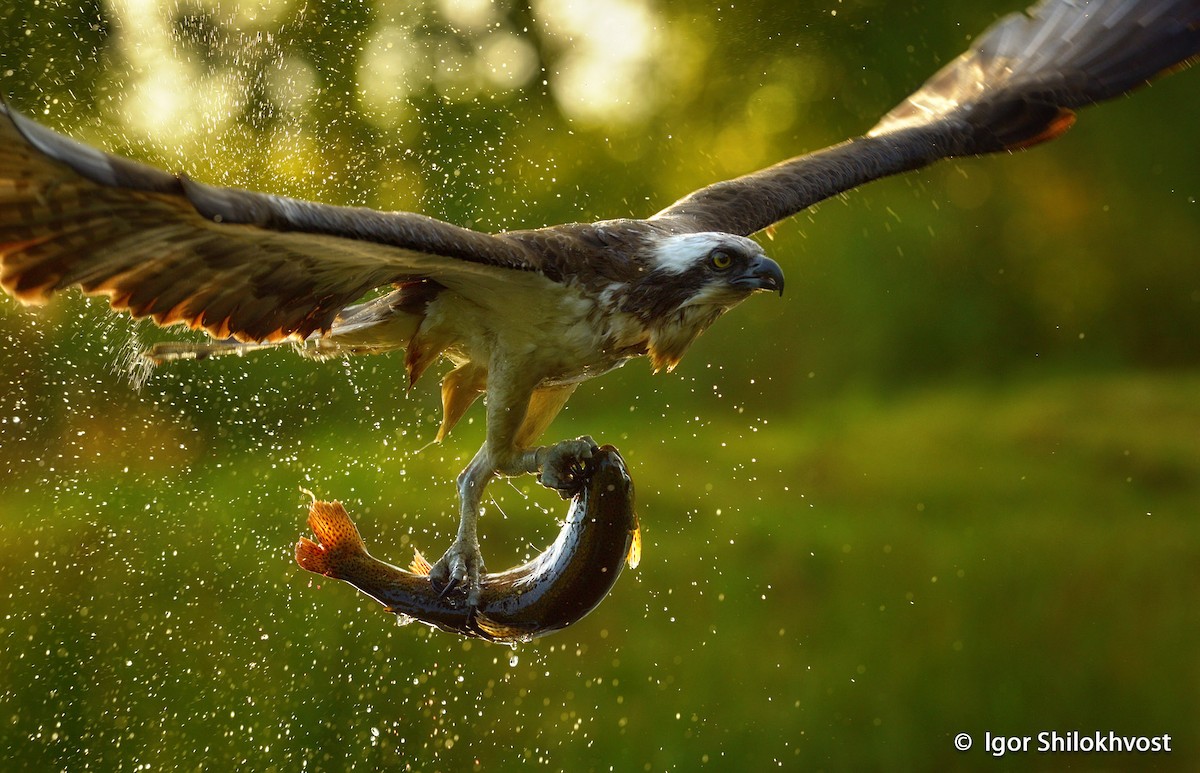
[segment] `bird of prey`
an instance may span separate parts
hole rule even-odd
[[[476,599],[483,563],[476,534],[482,494],[493,477],[538,473],[542,482],[567,497],[579,487],[581,466],[597,447],[588,437],[539,446],[534,444],[579,384],[644,354],[656,370],[673,368],[696,338],[727,311],[757,291],[783,292],[784,273],[750,236],[820,201],[870,181],[950,158],[1017,150],[1055,138],[1072,126],[1076,109],[1131,91],[1159,74],[1183,66],[1200,54],[1200,0],[1046,0],[998,22],[861,137],[695,191],[651,216],[485,235],[416,214],[334,206],[201,183],[84,146],[4,107],[0,119],[0,286],[22,303],[44,303],[55,291],[74,286],[109,299],[112,307],[165,326],[180,323],[209,332],[212,343],[161,343],[146,354],[156,361],[242,352],[292,342],[303,355],[322,357],[404,350],[410,385],[441,357],[455,366],[442,380],[442,439],[480,395],[486,394],[486,441],[457,480],[461,518],[455,541],[431,572],[434,583]],[[378,287],[391,291],[363,302]]]

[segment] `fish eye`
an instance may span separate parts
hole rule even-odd
[[[726,251],[720,250],[714,250],[710,255],[709,261],[711,266],[718,270],[724,270],[729,268],[733,262],[733,258]]]

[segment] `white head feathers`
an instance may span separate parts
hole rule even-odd
[[[656,246],[653,254],[654,268],[671,273],[682,273],[708,257],[714,249],[723,248],[739,254],[754,255],[762,254],[762,249],[755,241],[744,237],[718,232],[703,232],[687,234],[675,235],[666,238]]]

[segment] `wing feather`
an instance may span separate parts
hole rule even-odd
[[[269,341],[326,331],[343,308],[378,286],[428,278],[466,293],[498,292],[506,284],[541,279],[539,254],[519,241],[475,232],[419,215],[331,206],[240,190],[214,187],[90,148],[33,122],[0,103],[0,287],[25,303],[42,303],[54,292],[76,285],[89,294],[107,295],[113,307],[164,325],[182,323],[222,338],[231,336],[244,341]]]
[[[873,180],[918,168],[944,158],[1020,149],[1058,137],[1073,124],[1075,109],[1127,93],[1156,76],[1187,65],[1200,54],[1200,3],[1195,0],[1043,0],[1023,14],[1014,13],[993,24],[968,50],[929,79],[921,88],[887,114],[866,136],[695,191],[650,219],[676,231],[721,231],[749,236],[822,200]]]

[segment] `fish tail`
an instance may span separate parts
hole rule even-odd
[[[308,524],[317,538],[317,543],[302,536],[296,545],[295,554],[298,564],[308,571],[339,579],[346,578],[354,565],[359,564],[364,560],[371,560],[361,536],[340,502],[314,501],[309,509]]]

